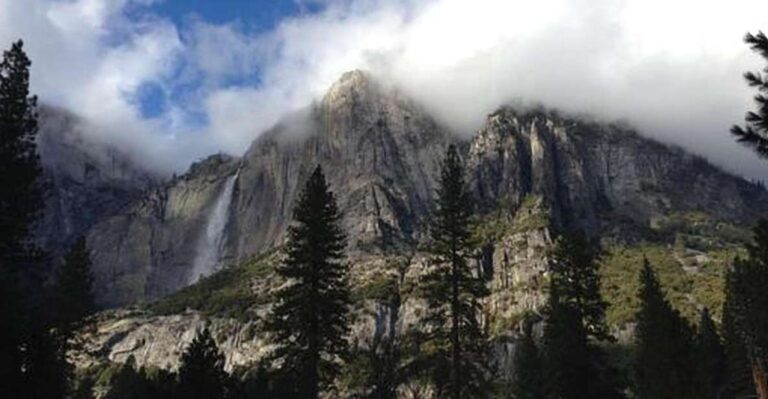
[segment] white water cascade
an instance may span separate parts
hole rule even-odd
[[[206,227],[198,241],[196,248],[196,255],[193,263],[193,267],[189,277],[188,283],[191,284],[202,278],[211,274],[218,270],[222,256],[224,241],[225,230],[229,217],[230,206],[235,183],[239,175],[239,168],[236,173],[227,180],[212,209],[207,221]]]

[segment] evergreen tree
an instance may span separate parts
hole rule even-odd
[[[464,180],[465,170],[455,146],[450,145],[441,172],[436,203],[437,207],[430,226],[430,267],[424,279],[424,296],[428,306],[428,312],[425,319],[429,329],[427,344],[431,349],[427,352],[432,358],[433,380],[439,391],[454,399],[485,396],[489,385],[485,381],[486,337],[480,322],[481,308],[481,299],[488,294],[482,276],[474,275],[467,259],[471,256],[470,231],[472,211],[470,194]]]
[[[678,312],[674,310],[664,296],[657,277],[646,259],[640,275],[641,288],[639,294],[642,305],[636,317],[637,325],[635,332],[636,346],[635,372],[636,386],[636,393],[640,399],[695,399],[693,390],[694,376],[693,370],[692,341],[693,333],[691,328]]]
[[[552,271],[550,283],[550,294],[546,310],[547,318],[544,334],[544,350],[550,397],[561,399],[592,398],[612,398],[621,396],[614,377],[615,371],[610,367],[602,350],[597,344],[600,341],[611,341],[605,321],[606,302],[602,298],[600,292],[600,280],[595,259],[597,252],[581,234],[571,234],[559,237],[552,253]]]
[[[176,374],[166,370],[158,369],[137,368],[134,356],[130,356],[124,364],[118,366],[116,371],[108,380],[101,383],[109,387],[102,399],[169,399],[176,398],[176,389],[177,385]],[[86,379],[80,382],[84,385],[73,392],[72,398],[78,398],[89,399],[95,397],[93,390],[95,383],[93,379]],[[186,399],[182,396],[177,396],[181,399]]]
[[[136,368],[134,356],[130,356],[124,364],[120,366],[118,370],[109,382],[109,389],[103,399],[135,399],[148,397],[148,384],[145,378]]]
[[[757,108],[755,111],[751,111],[746,114],[745,123],[745,127],[735,126],[731,129],[732,134],[736,137],[737,141],[746,145],[754,149],[756,153],[763,157],[768,157],[768,96],[768,76],[768,65],[760,72],[746,72],[744,76],[749,86],[756,88],[757,92],[754,98]],[[757,36],[749,33],[745,37],[745,41],[751,48],[754,51],[768,61],[768,37],[762,32],[758,32]]]
[[[723,399],[737,399],[751,397],[755,397],[755,390],[750,362],[745,345],[738,332],[734,318],[735,306],[735,296],[732,292],[732,272],[730,269],[726,276],[725,299],[723,306],[723,316],[722,321],[723,337],[726,360],[726,370],[725,385],[721,397]]]
[[[749,257],[745,260],[737,260],[730,274],[729,287],[731,297],[732,319],[737,334],[743,343],[749,360],[756,389],[762,399],[768,398],[768,310],[768,267],[768,220],[761,220],[754,229],[755,236],[754,243],[747,246]]]
[[[572,303],[580,313],[588,337],[600,341],[612,341],[605,320],[605,313],[607,306],[600,293],[600,278],[596,261],[597,252],[581,233],[559,236],[552,254],[552,284],[557,287],[560,299]]]
[[[93,281],[90,256],[86,246],[85,238],[81,237],[74,244],[64,259],[64,263],[58,272],[53,294],[54,300],[56,324],[63,333],[69,335],[71,330],[78,327],[84,318],[96,310],[92,291]]]
[[[517,344],[514,354],[513,363],[513,376],[510,391],[508,397],[512,399],[540,399],[545,397],[545,384],[543,364],[543,360],[540,353],[533,336],[532,327],[532,323],[525,321],[523,335]]]
[[[345,238],[340,225],[340,216],[333,194],[326,183],[322,170],[319,165],[311,175],[299,197],[293,212],[294,224],[290,227],[286,258],[277,273],[290,283],[277,293],[277,302],[268,325],[274,336],[277,347],[273,355],[282,368],[296,372],[296,397],[312,399],[318,397],[320,391],[331,383],[339,372],[339,360],[347,351],[348,314],[350,302],[347,274],[348,267],[344,260]]]
[[[696,390],[695,397],[701,399],[719,399],[723,390],[726,362],[724,348],[714,322],[711,318],[708,310],[705,308],[701,313],[698,331],[697,331],[694,344],[694,366],[696,369],[696,380],[693,385]]]
[[[749,260],[736,262],[730,284],[731,293],[733,297],[731,303],[731,314],[734,325],[733,331],[741,340],[749,359],[755,387],[760,399],[768,399],[768,319],[767,306],[768,302],[768,290],[764,289],[768,280],[768,221],[762,220],[755,229],[756,243],[748,248]],[[754,149],[756,153],[763,157],[768,157],[768,65],[760,72],[746,72],[744,76],[749,86],[756,88],[757,92],[754,98],[757,109],[746,114],[745,127],[735,126],[730,130],[738,141]],[[748,33],[744,40],[752,49],[768,62],[768,37],[761,31],[755,35]]]
[[[547,317],[544,332],[545,374],[547,378],[547,397],[553,399],[585,399],[599,397],[594,395],[596,378],[593,367],[588,342],[588,333],[583,322],[583,318],[578,309],[572,302],[563,298],[556,286],[552,285],[550,290],[546,312]]]
[[[186,350],[182,355],[178,376],[179,380],[178,392],[180,398],[191,399],[225,398],[227,390],[228,376],[224,369],[224,359],[208,329],[204,328],[200,331]]]
[[[18,41],[5,51],[0,66],[0,188],[0,249],[0,318],[4,326],[0,329],[0,393],[9,398],[43,397],[50,398],[61,397],[65,370],[61,368],[63,355],[54,336],[50,336],[42,285],[38,270],[41,262],[40,254],[32,244],[31,230],[42,208],[40,184],[41,170],[35,144],[37,129],[36,98],[29,94],[29,68],[31,64],[23,49],[23,43]]]
[[[38,128],[36,106],[37,98],[29,94],[30,75],[29,70],[31,63],[23,50],[22,40],[14,43],[9,51],[5,51],[0,66],[0,187],[4,187],[0,194],[0,255],[6,268],[13,264],[14,257],[24,257],[29,250],[31,229],[42,208],[42,198],[39,186],[41,171],[35,140]]]

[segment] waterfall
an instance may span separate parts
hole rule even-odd
[[[192,284],[202,277],[210,275],[217,270],[221,260],[226,226],[229,219],[229,212],[235,183],[239,175],[239,168],[236,173],[228,178],[212,209],[207,221],[205,229],[198,241],[196,248],[196,254],[193,264],[192,272],[189,276],[188,283]]]

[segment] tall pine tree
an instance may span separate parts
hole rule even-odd
[[[545,397],[545,384],[543,359],[534,339],[532,328],[532,323],[526,321],[523,326],[523,335],[517,344],[514,354],[513,361],[513,372],[510,391],[506,397],[513,399],[540,399]]]
[[[0,187],[4,187],[0,192],[0,254],[6,268],[11,265],[15,257],[24,257],[29,249],[32,225],[37,219],[42,208],[42,198],[39,186],[41,170],[35,142],[38,129],[36,105],[37,99],[29,94],[30,70],[31,62],[23,50],[23,41],[14,42],[9,51],[5,51],[0,66]]]
[[[744,260],[737,260],[734,265],[729,277],[730,304],[732,312],[732,318],[737,334],[743,343],[749,360],[754,382],[757,392],[761,399],[768,399],[768,310],[768,266],[768,220],[761,220],[754,229],[754,243],[747,246],[749,257]]]
[[[692,349],[693,330],[678,312],[674,310],[663,294],[660,284],[648,261],[644,259],[644,264],[640,274],[641,289],[639,293],[641,307],[636,316],[637,324],[635,333],[636,345],[635,372],[635,391],[639,399],[692,399],[696,398],[693,388],[695,382]]]
[[[316,399],[322,389],[332,383],[339,371],[339,361],[347,350],[348,317],[350,298],[347,278],[348,266],[344,260],[345,236],[340,225],[340,215],[333,194],[329,188],[319,165],[311,175],[300,195],[293,213],[294,224],[289,228],[286,259],[278,269],[279,274],[289,283],[277,293],[277,302],[267,327],[274,332],[274,341],[277,346],[274,356],[284,370],[293,370],[296,374],[296,397]]]
[[[87,249],[85,238],[81,237],[72,246],[64,259],[64,263],[58,271],[53,292],[53,305],[55,309],[55,324],[60,331],[68,335],[81,324],[84,318],[96,310],[93,295],[93,276],[91,272],[91,264],[90,255]]]
[[[181,365],[179,369],[178,397],[186,399],[198,399],[225,398],[227,392],[228,376],[224,369],[224,356],[219,350],[208,328],[203,328],[196,336],[181,357]]]
[[[561,299],[572,303],[579,311],[589,338],[601,341],[610,341],[614,339],[609,334],[605,318],[605,313],[607,306],[600,293],[600,279],[597,263],[597,249],[580,233],[559,236],[552,254],[552,283],[557,289]]]
[[[545,374],[547,378],[547,397],[553,399],[586,399],[596,397],[593,393],[596,389],[592,386],[596,381],[588,344],[588,333],[583,323],[582,316],[577,307],[571,302],[562,297],[558,288],[553,285],[550,290],[546,311],[546,321],[543,338],[545,358]]]
[[[39,275],[40,253],[34,248],[31,231],[43,206],[40,185],[41,169],[35,143],[37,129],[36,97],[29,95],[30,71],[31,62],[24,52],[22,42],[18,41],[5,51],[0,66],[0,188],[0,249],[0,320],[4,326],[0,330],[0,391],[7,398],[41,397],[54,398],[64,396],[65,374],[62,349],[55,338],[49,334],[50,324],[45,310],[42,280]]]
[[[701,313],[699,324],[694,343],[694,366],[696,372],[694,386],[696,390],[695,398],[704,399],[720,399],[722,394],[725,380],[726,357],[724,348],[720,336],[717,331],[715,324],[710,315],[708,309],[705,308]]]
[[[546,373],[550,390],[549,396],[553,398],[571,399],[584,398],[612,398],[621,396],[613,377],[614,372],[609,365],[602,350],[597,344],[601,341],[612,341],[605,323],[605,310],[607,305],[600,295],[600,279],[597,268],[596,256],[597,250],[580,234],[568,234],[558,238],[555,248],[551,255],[551,275],[549,300],[546,308],[547,318],[544,334],[544,346]]]
[[[427,352],[432,358],[429,362],[433,368],[434,382],[442,396],[456,398],[486,397],[488,389],[485,366],[487,345],[484,331],[481,325],[481,300],[488,292],[482,277],[474,274],[468,263],[472,250],[470,242],[470,231],[472,212],[470,193],[465,183],[465,173],[463,164],[455,146],[450,144],[443,164],[437,193],[436,208],[430,227],[430,264],[423,282],[424,297],[428,305],[428,312],[425,320],[429,327],[427,344],[431,349]]]
[[[737,399],[755,396],[755,388],[748,353],[743,341],[738,331],[734,315],[736,311],[735,304],[736,295],[732,292],[733,284],[731,283],[733,273],[730,269],[726,276],[725,297],[723,308],[722,326],[724,346],[726,358],[726,375],[724,385],[721,396],[722,399]]]

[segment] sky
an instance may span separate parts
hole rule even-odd
[[[257,136],[284,116],[316,101],[345,70],[363,69],[409,93],[447,127],[468,137],[481,127],[485,116],[503,103],[539,103],[571,113],[588,114],[603,120],[625,120],[650,137],[684,147],[737,174],[764,181],[768,176],[768,164],[734,142],[727,132],[732,124],[741,122],[754,94],[743,82],[742,72],[765,67],[741,40],[747,31],[768,30],[768,0],[217,0],[0,0],[0,46],[9,47],[11,42],[21,37],[32,60],[32,89],[45,103],[65,108],[82,117],[82,129],[93,138],[114,143],[129,150],[145,164],[164,171],[182,171],[192,162],[219,151],[240,155]]]

